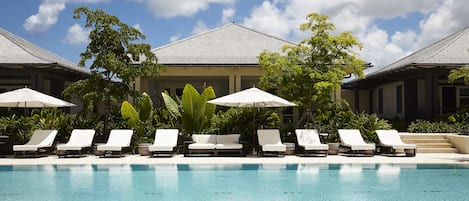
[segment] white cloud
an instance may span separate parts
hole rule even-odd
[[[298,30],[299,25],[305,22],[306,15],[313,12],[328,15],[337,28],[337,32],[350,31],[362,42],[364,47],[360,54],[366,62],[373,62],[374,66],[382,67],[427,45],[457,30],[469,25],[469,11],[469,4],[463,0],[397,0],[393,1],[383,0],[340,0],[328,1],[312,0],[308,1],[300,0],[267,0],[252,8],[250,15],[243,20],[244,25],[269,34],[297,42],[309,36],[309,32],[302,32]],[[388,33],[383,29],[377,28],[376,20],[406,19],[410,14],[418,14],[424,16],[418,25],[410,29],[406,27]]]
[[[137,29],[138,30],[143,34],[143,29],[142,29],[140,24],[136,24],[132,26],[134,27],[133,28]]]
[[[94,3],[109,2],[112,0],[42,0],[40,5],[38,9],[38,13],[27,18],[23,24],[25,30],[30,33],[38,33],[47,32],[51,26],[55,25],[58,21],[59,14],[66,8],[66,3]]]
[[[417,37],[417,33],[415,31],[411,30],[408,30],[403,32],[399,31],[396,31],[391,37],[391,42],[402,48],[404,50],[413,50]]]
[[[193,36],[194,35],[202,33],[208,31],[209,29],[206,24],[201,21],[198,21],[195,25],[192,31]]]
[[[171,36],[169,40],[171,41],[169,42],[174,42],[180,39],[181,38],[181,34],[180,33],[176,33],[178,34]]]
[[[92,3],[90,4],[95,3],[109,2],[112,0],[69,0],[70,3]]]
[[[420,22],[420,26],[421,32],[419,37],[416,43],[416,48],[420,48],[429,44],[435,41],[460,29],[469,25],[469,21],[465,20],[469,18],[469,12],[466,11],[469,10],[469,6],[466,1],[462,0],[448,0],[443,3],[440,7],[429,15],[425,19]]]
[[[288,36],[293,27],[289,24],[289,19],[283,15],[282,10],[279,9],[276,4],[268,1],[264,1],[261,6],[255,7],[253,9],[250,17],[243,20],[243,24],[248,27],[261,31],[268,34],[283,38],[288,38]]]
[[[227,8],[222,10],[222,14],[221,23],[224,24],[231,22],[235,13],[236,13],[236,9],[232,8]]]
[[[78,24],[75,24],[69,28],[67,32],[67,34],[64,40],[66,43],[74,45],[79,45],[88,43],[88,37],[90,33],[90,30],[86,30],[83,28]]]
[[[53,25],[57,23],[60,12],[65,9],[65,0],[43,0],[39,6],[38,13],[27,18],[23,24],[24,29],[30,33],[39,32],[45,32]]]
[[[167,18],[175,17],[180,16],[191,16],[195,14],[200,11],[208,9],[210,4],[218,4],[231,5],[237,0],[147,0],[148,8],[157,16]]]
[[[365,58],[365,62],[370,62],[374,65],[380,66],[389,64],[406,55],[410,54],[397,45],[389,41],[389,37],[388,33],[383,30],[373,26],[365,33],[359,38],[362,43],[364,47],[362,51],[360,52],[362,57]],[[395,38],[396,42],[400,37],[400,33],[396,34],[391,38]]]

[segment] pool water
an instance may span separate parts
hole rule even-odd
[[[105,200],[193,200],[197,201],[216,200],[241,200],[245,201],[256,200],[345,200],[349,201],[384,200],[453,200],[469,200],[469,166],[433,165],[397,165],[389,164],[383,165],[355,164],[333,165],[299,164],[277,165],[268,165],[60,165],[38,166],[0,166],[0,200]]]

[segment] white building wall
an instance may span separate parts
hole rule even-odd
[[[400,81],[398,82],[391,83],[383,85],[382,85],[376,88],[373,92],[373,112],[377,113],[378,114],[382,117],[384,118],[391,119],[396,117],[400,118],[404,118],[404,107],[405,109],[404,100],[404,83]],[[402,108],[401,114],[397,112],[397,95],[396,91],[398,86],[402,86],[402,94],[401,98]],[[382,89],[383,91],[383,100],[382,98],[383,104],[382,102],[383,108],[382,113],[379,112],[379,90]]]

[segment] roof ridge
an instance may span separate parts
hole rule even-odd
[[[21,42],[28,42],[28,41],[19,36],[15,35],[8,31],[4,29],[0,28],[1,34],[3,36],[7,39],[12,42],[19,47],[31,55],[39,59],[46,61],[53,63],[52,62],[44,58],[43,58],[37,54],[35,54],[23,45]],[[39,47],[33,43],[29,42],[31,44],[36,47]],[[19,41],[20,40],[22,41]]]
[[[229,23],[222,26],[217,27],[198,34],[192,35],[188,37],[170,43],[159,47],[157,47],[151,50],[152,51],[154,51],[169,47],[175,45],[192,39],[195,38],[202,36],[215,31],[226,27],[235,23]]]
[[[373,76],[374,74],[387,71],[386,69],[394,65],[404,61],[407,59],[411,58],[411,57],[427,50],[435,45],[440,43],[451,38],[452,37],[459,34],[465,30],[468,29],[469,31],[469,26],[460,30],[449,35],[434,42],[416,51],[397,60],[391,63],[380,68],[366,76],[370,76],[369,75]],[[418,60],[422,60],[422,58],[421,57],[417,57],[414,61],[407,61],[409,62],[402,64],[404,65],[408,65],[412,63],[410,62],[414,62]],[[435,52],[440,52],[441,47],[439,50]],[[432,54],[433,57],[436,54]],[[448,46],[443,46],[446,47]]]
[[[152,49],[152,51],[156,51],[162,49],[181,43],[210,33],[226,28],[232,26],[237,26],[244,29],[263,35],[268,37],[283,41],[287,43],[289,43],[293,45],[297,45],[295,43],[288,41],[287,40],[264,33],[261,32],[247,27],[236,23],[235,22],[231,22],[207,31],[197,34],[190,36],[185,38],[168,44]]]
[[[251,31],[264,35],[268,37],[283,41],[289,43],[293,45],[298,45],[292,42],[275,36],[265,33],[259,31],[245,26],[240,24],[234,23],[235,22],[231,23],[240,27],[248,30]]]
[[[80,72],[85,73],[89,73],[86,69],[78,66],[72,62],[52,52],[33,43],[0,27],[0,34],[7,40],[11,42],[19,48],[20,48],[33,57],[42,60],[51,64],[59,64],[61,67]],[[36,53],[34,50],[40,51]],[[47,55],[51,55],[49,59]],[[57,59],[56,61],[53,59]]]
[[[454,33],[447,36],[441,39],[434,42],[427,46],[422,49],[421,50],[422,51],[432,47],[433,46],[448,40],[449,41],[432,54],[424,58],[417,58],[416,61],[421,60],[428,58],[431,58],[437,55],[453,44],[460,38],[464,35],[465,32],[469,31],[469,26],[467,26]],[[414,53],[420,52],[420,49],[419,51],[418,51]]]

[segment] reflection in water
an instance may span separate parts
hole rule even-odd
[[[94,177],[93,175],[94,171],[92,165],[88,164],[89,165],[57,165],[56,168],[59,171],[63,171],[67,173],[68,173],[69,184],[72,191],[79,192],[92,192],[94,187]]]
[[[178,169],[176,164],[163,164],[165,165],[160,165],[154,166],[154,171],[156,184],[158,188],[171,189],[177,189],[178,187]]]

